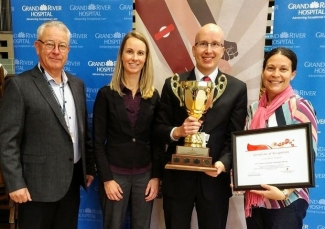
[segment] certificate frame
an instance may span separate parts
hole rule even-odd
[[[232,139],[233,167],[233,189],[236,191],[253,190],[262,190],[261,184],[267,184],[275,186],[279,188],[302,188],[315,187],[314,165],[315,159],[315,153],[312,146],[312,139],[311,122],[306,123],[296,124],[283,126],[232,132],[231,141]]]

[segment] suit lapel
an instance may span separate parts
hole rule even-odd
[[[194,68],[192,71],[188,72],[186,72],[180,75],[180,81],[195,81],[196,79]]]
[[[218,73],[217,77],[216,78],[214,83],[215,83],[216,86],[218,83],[218,81],[221,75],[225,74],[219,70]],[[217,97],[216,89],[214,92],[213,99],[215,99],[216,95]],[[216,101],[215,100],[213,104],[217,102],[218,98]],[[222,94],[219,98],[219,100],[221,96],[222,98]]]
[[[227,97],[222,97],[225,95],[221,95],[216,101],[213,102],[213,106],[207,110],[206,117],[206,122],[210,124],[206,125],[204,125],[203,131],[207,133],[208,133],[213,129],[214,129],[217,124],[218,126],[218,122],[216,121],[218,116],[217,116],[221,108],[219,106],[220,102],[218,100],[223,99],[221,100],[228,99]],[[215,84],[219,83],[218,82],[219,77],[224,73],[219,70],[218,73],[218,74],[215,80]],[[214,93],[213,97],[215,98],[217,95],[217,93]]]
[[[67,132],[69,133],[66,123],[61,110],[60,106],[57,102],[47,82],[42,74],[38,68],[38,66],[37,66],[32,70],[32,74],[34,78],[33,80],[36,86],[40,92],[43,96],[43,98],[47,101],[49,105],[52,109],[55,115],[58,119]]]

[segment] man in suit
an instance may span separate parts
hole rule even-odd
[[[207,145],[209,149],[209,155],[212,159],[216,171],[206,172],[175,170],[164,169],[162,185],[164,215],[167,229],[189,229],[194,205],[197,212],[199,229],[225,229],[228,213],[229,199],[232,195],[230,184],[230,172],[232,165],[231,140],[231,132],[244,129],[247,107],[247,91],[246,84],[230,75],[222,73],[218,68],[218,64],[224,53],[224,33],[220,27],[212,23],[204,26],[199,30],[195,38],[195,44],[191,49],[196,61],[196,67],[191,71],[180,74],[180,81],[202,80],[203,76],[209,76],[211,80],[217,84],[219,79],[225,77],[228,83],[222,95],[213,103],[213,107],[206,112],[204,122],[188,116],[185,106],[181,107],[179,100],[173,92],[170,78],[166,79],[162,91],[160,108],[156,122],[155,134],[168,145],[165,155],[165,163],[171,160],[171,155],[176,152],[176,145],[184,145],[184,137],[191,134],[201,131],[210,135]]]
[[[47,229],[77,228],[80,197],[80,184],[85,188],[92,183],[94,172],[94,166],[91,141],[88,129],[84,82],[63,70],[68,57],[71,33],[63,23],[58,21],[49,21],[42,24],[37,30],[37,40],[34,44],[39,59],[39,63],[34,68],[6,81],[4,94],[0,109],[0,157],[1,167],[10,196],[15,202],[20,203],[18,207],[18,224],[20,229]]]

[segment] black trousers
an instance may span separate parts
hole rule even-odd
[[[74,171],[72,181],[68,190],[66,194],[63,198],[58,201],[54,202],[40,202],[32,201],[21,204],[18,205],[18,221],[19,229],[61,229],[65,228],[70,229],[77,229],[78,223],[78,218],[80,199],[80,187],[82,175],[82,165],[81,160],[74,165]],[[54,188],[60,188],[59,186]]]
[[[198,225],[200,229],[225,229],[226,227],[229,205],[229,198],[221,198],[214,200],[207,200],[203,195],[201,183],[199,178],[197,181],[196,187],[191,190],[190,194],[184,197],[180,198],[171,197],[163,194],[163,204],[164,214],[166,229],[187,229],[191,228],[191,220],[193,208],[195,207],[197,212]]]
[[[252,209],[252,217],[246,218],[247,229],[288,229],[286,228],[295,229],[301,229],[303,225],[303,219],[305,218],[307,211],[309,205],[306,200],[302,199],[298,199],[292,203],[288,206],[277,209],[255,208]]]

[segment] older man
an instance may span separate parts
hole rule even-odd
[[[91,141],[88,130],[84,83],[79,79],[63,70],[70,50],[69,43],[71,35],[70,30],[60,21],[49,21],[42,24],[37,30],[37,39],[34,44],[39,59],[39,63],[34,68],[7,80],[0,110],[0,156],[1,166],[10,197],[19,204],[19,214],[18,223],[20,229],[47,229],[77,228],[80,197],[80,184],[85,188],[93,181],[94,169]]]

